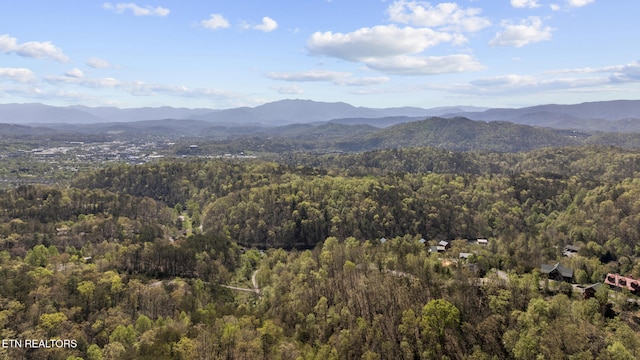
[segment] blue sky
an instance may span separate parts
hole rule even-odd
[[[225,108],[252,106],[288,98],[347,103],[370,107],[476,105],[490,107],[518,107],[548,103],[568,104],[589,101],[640,98],[640,49],[638,45],[640,0],[474,0],[452,2],[392,0],[176,1],[150,0],[130,2],[78,1],[4,1],[0,6],[0,103],[21,103],[38,102],[60,106],[71,105],[135,107],[154,106]]]

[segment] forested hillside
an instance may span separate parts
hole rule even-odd
[[[52,348],[1,347],[4,358],[63,359],[532,359],[632,359],[640,357],[640,318],[635,295],[601,286],[593,298],[583,299],[580,287],[544,279],[539,265],[560,263],[574,270],[574,282],[586,285],[602,281],[608,272],[640,277],[640,179],[640,152],[610,147],[547,148],[524,153],[455,152],[431,148],[387,150],[348,155],[287,154],[281,163],[258,160],[164,160],[144,165],[114,165],[77,175],[68,186],[25,185],[0,191],[0,321],[3,339],[75,339],[76,347]],[[429,252],[438,241],[450,242],[447,252]],[[574,257],[562,257],[566,244],[580,248]],[[476,238],[487,238],[489,245],[475,244]]]

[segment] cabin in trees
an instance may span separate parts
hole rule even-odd
[[[559,262],[554,265],[542,264],[541,267],[541,272],[547,275],[550,280],[562,281],[571,282],[573,281],[573,269],[563,267]]]
[[[472,256],[476,254],[473,251],[472,253],[460,252],[459,255],[459,259],[463,259],[467,260],[472,257]]]
[[[429,248],[429,252],[431,253],[433,253],[438,252],[436,253],[446,252],[451,247],[451,243],[447,241],[439,241],[436,246],[430,246]]]
[[[635,294],[640,294],[640,280],[632,278],[633,277],[624,276],[617,274],[608,273],[605,278],[604,283],[617,288],[623,289],[627,289]]]
[[[583,293],[583,297],[585,300],[588,299],[595,297],[595,295],[599,287],[600,288],[603,284],[599,282],[594,284],[593,284],[584,288]]]

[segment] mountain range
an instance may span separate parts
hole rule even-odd
[[[388,117],[424,118],[452,113],[462,113],[470,111],[479,112],[486,108],[462,106],[458,107],[442,107],[426,109],[414,107],[405,107],[380,109],[354,106],[340,102],[335,103],[317,102],[309,100],[282,100],[255,107],[242,107],[223,110],[176,108],[170,107],[121,109],[114,107],[92,107],[80,106],[58,107],[39,104],[0,104],[0,123],[19,124],[87,124],[129,122],[170,119],[177,120],[199,120],[220,125],[245,125],[278,126],[299,123],[325,122],[330,120],[346,118],[361,118],[374,119]]]
[[[412,107],[378,109],[352,106],[345,103],[326,103],[307,100],[284,100],[252,108],[247,107],[223,110],[175,108],[168,107],[123,109],[108,107],[91,108],[82,106],[56,107],[39,104],[14,104],[0,105],[0,139],[15,139],[75,141],[106,141],[136,139],[191,139],[185,142],[219,142],[218,149],[277,152],[288,151],[363,151],[388,148],[430,146],[458,150],[519,151],[543,147],[588,144],[612,145],[626,147],[640,147],[640,99],[585,103],[572,105],[544,105],[515,109],[488,109],[473,107],[445,107],[425,109]]]
[[[143,122],[132,126],[136,128],[158,125],[157,120],[189,121],[197,122],[199,128],[215,125],[227,127],[247,126],[270,127],[297,124],[319,123],[328,121],[348,125],[369,125],[382,128],[402,123],[420,120],[430,117],[441,117],[445,118],[462,117],[483,122],[502,121],[532,126],[583,131],[634,132],[640,131],[640,100],[622,100],[584,103],[571,105],[550,104],[519,108],[484,108],[465,106],[426,108],[412,107],[380,108],[357,107],[341,102],[330,103],[307,100],[282,100],[255,107],[242,107],[223,110],[178,108],[168,107],[122,109],[114,107],[94,107],[78,106],[58,107],[39,104],[0,104],[0,123],[25,125],[78,124],[86,125],[107,124],[118,127],[113,123],[124,123]],[[186,128],[193,128],[194,123],[190,123]]]

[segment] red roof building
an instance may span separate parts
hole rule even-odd
[[[632,278],[633,277],[624,276],[617,274],[608,273],[605,278],[604,283],[612,286],[627,289],[632,292],[636,293],[640,291],[640,280]]]

